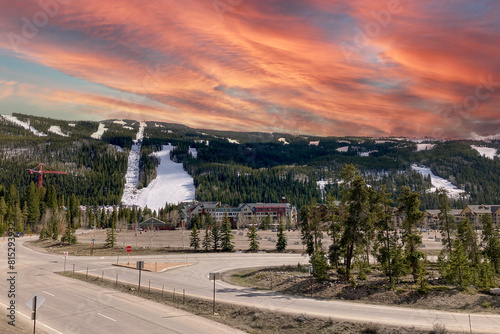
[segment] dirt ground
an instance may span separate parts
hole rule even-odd
[[[460,292],[452,287],[440,285],[438,280],[429,283],[429,291],[425,294],[417,292],[411,277],[404,277],[394,290],[388,289],[387,280],[382,273],[374,270],[369,274],[366,281],[357,280],[355,285],[341,280],[337,275],[331,274],[329,281],[321,282],[314,280],[304,267],[278,267],[270,268],[250,269],[225,273],[223,279],[229,283],[260,289],[277,291],[286,294],[308,296],[324,299],[335,300],[345,300],[384,305],[395,305],[414,308],[432,309],[457,312],[475,313],[482,312],[500,314],[500,297],[474,290],[466,292]]]
[[[104,247],[106,236],[106,232],[102,230],[86,230],[82,229],[77,231],[78,245],[65,246],[50,240],[38,241],[38,237],[34,235],[32,237],[26,236],[22,238],[32,240],[32,245],[41,248],[50,253],[61,254],[66,251],[71,256],[89,256],[92,248],[92,254],[98,256],[127,256],[126,247],[131,245],[132,249],[131,255],[162,254],[166,252],[182,252],[193,251],[190,247],[190,231],[186,230],[137,232],[126,230],[117,232],[117,241],[115,247],[111,249]],[[439,233],[431,232],[422,232],[423,246],[421,250],[430,257],[436,257],[442,247],[441,241],[435,242],[435,236],[440,237]],[[260,251],[275,251],[277,236],[277,232],[267,231],[258,231]],[[302,253],[305,249],[301,242],[299,231],[286,231],[287,247],[286,252]],[[249,247],[249,243],[246,230],[233,231],[235,251],[246,251]],[[331,243],[325,232],[323,239],[323,244],[326,250]],[[200,231],[200,238],[203,238],[203,231]],[[92,247],[92,238],[96,241]]]
[[[332,333],[353,334],[398,334],[451,333],[447,332],[421,330],[414,328],[406,328],[380,325],[371,323],[359,323],[340,320],[317,318],[270,311],[264,311],[254,308],[217,302],[214,316],[211,300],[199,299],[188,296],[183,299],[178,294],[175,298],[171,292],[165,292],[163,296],[161,291],[137,291],[136,286],[122,285],[115,286],[115,282],[106,280],[102,282],[100,278],[96,277],[85,278],[85,275],[68,273],[63,275],[92,283],[104,287],[113,289],[145,298],[161,303],[179,308],[208,319],[220,322],[232,327],[254,334],[273,334],[277,333],[296,334],[328,334]]]
[[[144,263],[144,267],[143,270],[153,272],[162,272],[166,270],[185,266],[192,265],[192,263],[168,263],[158,262],[155,262],[151,263]],[[115,265],[118,266],[130,268],[135,269],[137,268],[137,264],[135,262],[133,263],[119,263]]]

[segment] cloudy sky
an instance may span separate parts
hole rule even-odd
[[[489,135],[500,133],[500,2],[496,0],[231,0],[84,0],[0,0],[0,114],[18,112],[67,119],[127,118],[177,122],[196,127],[249,131],[269,131],[327,135],[468,137],[472,134]]]

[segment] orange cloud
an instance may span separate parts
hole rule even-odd
[[[474,95],[481,77],[500,81],[500,71],[496,60],[500,47],[495,39],[500,28],[496,18],[500,11],[493,1],[482,0],[470,5],[477,11],[465,8],[466,0],[434,2],[427,0],[417,2],[404,0],[379,1],[357,0],[351,2],[314,0],[302,1],[243,1],[239,4],[215,9],[212,2],[186,1],[139,2],[128,0],[118,0],[111,3],[90,0],[62,4],[33,37],[19,44],[17,57],[56,69],[66,74],[108,87],[123,94],[124,98],[59,89],[36,95],[39,100],[59,105],[70,103],[89,112],[96,111],[109,114],[128,112],[131,117],[175,121],[195,126],[251,131],[281,131],[327,135],[421,135],[463,136],[473,132],[485,135],[492,128],[478,129],[476,124],[489,120],[500,111],[493,92],[475,108],[450,117],[449,108]],[[42,9],[34,3],[10,3],[0,15],[1,28],[22,36],[23,18],[32,18]],[[0,49],[12,50],[11,40],[0,39]],[[456,117],[464,118],[459,126],[444,126],[457,123]]]

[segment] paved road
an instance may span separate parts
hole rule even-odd
[[[140,328],[146,324],[153,326],[147,330],[154,333],[156,326],[170,326],[173,320],[165,320],[165,314],[172,311],[166,311],[164,307],[106,290],[97,291],[78,281],[72,281],[51,273],[63,270],[64,261],[62,256],[42,254],[21,247],[21,259],[19,263],[20,272],[24,272],[30,291],[25,293],[26,300],[33,291],[46,291],[65,301],[64,308],[58,302],[51,308],[47,307],[44,314],[50,319],[46,324],[57,329],[62,324],[69,327],[67,319],[71,319],[71,324],[78,324],[87,328],[115,328],[113,322],[107,318],[127,320],[132,319],[129,325],[124,326],[123,333],[130,333],[132,328]],[[277,293],[255,290],[233,286],[218,280],[216,285],[217,299],[241,305],[249,305],[265,309],[357,321],[377,322],[381,324],[411,326],[429,329],[437,322],[445,324],[448,330],[469,332],[469,318],[468,314],[361,304],[341,301],[325,301],[281,295]],[[193,265],[174,269],[161,273],[143,272],[142,283],[150,281],[153,288],[161,289],[164,283],[166,291],[186,289],[186,294],[211,299],[213,283],[208,280],[208,272],[220,272],[236,268],[288,264],[307,263],[307,258],[296,254],[254,254],[236,253],[232,254],[170,254],[137,258],[131,255],[131,261],[142,260],[149,262],[187,262]],[[67,270],[71,270],[74,263],[77,271],[85,272],[88,265],[90,274],[101,276],[103,272],[105,277],[114,279],[117,272],[121,281],[137,283],[138,271],[114,266],[117,257],[70,257],[67,262]],[[472,314],[471,319],[473,333],[500,333],[500,315]],[[78,301],[72,302],[75,291]],[[120,306],[126,304],[126,309]]]
[[[16,302],[17,318],[20,319],[30,315],[31,311],[25,304],[32,294],[37,292],[46,299],[43,305],[39,308],[37,327],[49,333],[161,333],[243,333],[234,329],[174,308],[168,307],[133,296],[108,289],[96,289],[95,285],[90,284],[57,275],[53,272],[63,270],[64,257],[42,254],[21,246],[19,241],[16,248]],[[11,300],[7,297],[8,288],[6,279],[8,270],[6,253],[7,245],[4,240],[0,245],[0,267],[4,278],[0,280],[0,307],[6,307]],[[89,259],[90,264],[97,259]]]

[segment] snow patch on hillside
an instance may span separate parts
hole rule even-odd
[[[238,140],[231,139],[229,138],[225,138],[230,142],[228,143],[236,144],[240,144]]]
[[[368,156],[372,153],[375,153],[379,151],[377,150],[372,150],[374,151],[363,152],[359,152],[358,155],[362,157],[370,157]]]
[[[31,126],[26,122],[24,122],[18,119],[17,117],[9,115],[0,115],[1,116],[6,120],[16,125],[20,126],[29,131],[30,131],[37,136],[42,137],[47,136],[47,135],[37,130]]]
[[[118,152],[124,152],[123,148],[117,145],[109,144],[110,147],[114,149]]]
[[[471,145],[471,148],[475,150],[482,156],[493,160],[495,156],[496,157],[500,157],[499,153],[498,155],[497,153],[497,149],[495,148],[483,147],[479,146]]]
[[[446,189],[450,198],[459,198],[465,194],[464,190],[460,189],[454,185],[449,181],[433,174],[429,167],[422,166],[418,166],[413,163],[412,169],[418,172],[425,177],[430,175],[431,179],[431,184],[434,186],[430,190],[430,192],[434,192],[439,189],[443,188]]]
[[[117,120],[113,121],[113,123],[123,125],[127,125],[125,124],[127,123],[122,120]]]
[[[277,140],[281,142],[285,145],[287,145],[290,143],[288,142],[287,142],[285,138],[280,138]]]
[[[135,204],[141,207],[147,207],[153,210],[159,210],[165,207],[165,203],[175,204],[186,201],[193,201],[195,198],[195,192],[194,181],[190,175],[184,170],[182,164],[173,162],[170,158],[170,151],[175,148],[171,145],[164,145],[161,151],[153,153],[160,160],[160,164],[157,169],[157,176],[147,187],[140,190],[136,190],[136,195],[127,202],[122,199],[123,204],[131,205]]]
[[[69,137],[70,136],[62,132],[62,129],[58,126],[52,125],[48,130],[48,131],[61,136],[65,137]]]
[[[197,158],[198,153],[196,148],[191,148],[190,146],[189,151],[190,155],[191,154],[193,158]]]
[[[437,145],[433,144],[423,144],[419,143],[418,145],[417,143],[417,152],[423,151],[426,150],[430,150],[432,149]]]
[[[75,123],[69,123],[68,126],[73,127],[77,126],[76,125]]]
[[[309,146],[319,146],[320,141],[310,141],[309,144]]]
[[[100,140],[105,131],[109,130],[106,128],[104,123],[100,123],[97,131],[92,134],[91,137],[91,138],[95,139]]]
[[[336,151],[341,152],[348,152],[349,148],[349,146],[342,146],[344,147],[340,147],[336,149]]]
[[[134,130],[134,128],[129,126],[123,126],[124,129]]]

